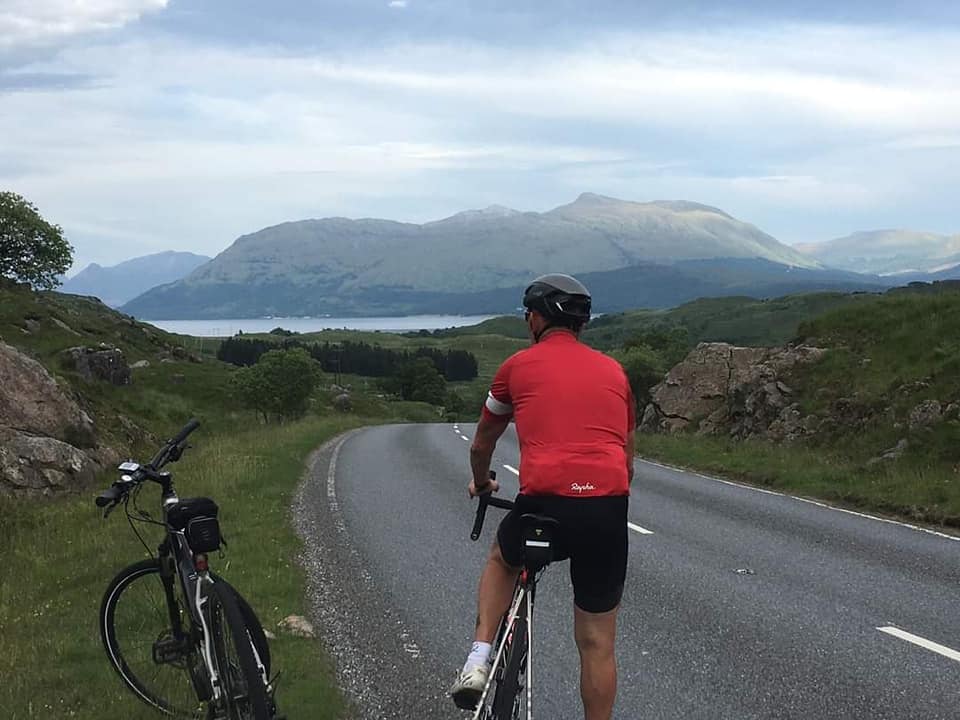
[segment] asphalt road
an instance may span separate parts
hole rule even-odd
[[[638,461],[630,508],[631,533],[628,575],[618,634],[620,685],[615,717],[625,719],[870,718],[960,718],[960,542],[948,536],[825,507],[802,500]],[[491,510],[480,542],[468,540],[475,506],[467,497],[469,424],[378,426],[353,433],[319,450],[294,509],[306,540],[315,618],[337,662],[339,675],[361,718],[466,718],[444,695],[472,642],[476,583],[501,511]],[[578,659],[572,636],[572,598],[566,563],[547,570],[535,612],[535,716],[545,720],[582,719],[578,688]],[[494,458],[504,496],[515,495],[519,451],[512,428],[501,441]]]

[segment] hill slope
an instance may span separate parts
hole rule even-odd
[[[960,234],[951,236],[905,230],[879,230],[857,233],[825,242],[798,245],[794,248],[828,266],[860,273],[890,274],[903,273],[937,273],[949,267],[960,265]]]
[[[241,237],[231,247],[181,281],[148,292],[125,305],[124,310],[138,316],[156,318],[305,314],[398,314],[437,311],[454,296],[519,285],[548,269],[575,273],[612,271],[642,263],[659,265],[720,258],[759,259],[789,267],[816,269],[818,264],[753,227],[714,208],[687,202],[634,203],[585,193],[574,202],[544,213],[521,212],[499,207],[461,213],[446,219],[421,225],[386,220],[333,218],[286,223]]]
[[[106,304],[112,307],[118,307],[151,288],[179,280],[210,260],[209,257],[187,252],[166,251],[129,260],[113,266],[103,267],[93,262],[73,277],[65,281],[60,290],[65,293],[98,297]]]

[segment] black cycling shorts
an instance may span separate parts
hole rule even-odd
[[[558,519],[560,526],[554,549],[554,561],[570,558],[570,573],[576,606],[585,612],[600,613],[614,609],[621,600],[626,574],[628,538],[627,523],[628,496],[611,496],[584,498],[560,496],[533,496],[517,495],[515,508],[506,515],[499,526],[497,537],[501,552],[507,563],[517,568],[522,565],[520,515],[527,513],[543,514]]]

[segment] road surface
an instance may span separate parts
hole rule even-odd
[[[638,460],[630,507],[629,567],[618,635],[619,688],[616,719],[746,720],[755,718],[868,719],[960,718],[960,541],[947,535],[873,518]],[[294,508],[306,548],[314,616],[337,663],[340,680],[363,719],[470,717],[456,710],[445,694],[472,641],[477,580],[501,513],[491,508],[480,542],[468,540],[476,506],[467,498],[469,424],[379,426],[356,431],[318,450]],[[549,568],[541,585],[535,615],[535,717],[549,720],[582,719],[578,690],[578,659],[572,636],[572,595],[565,562]],[[504,497],[516,494],[519,451],[512,426],[498,446],[494,461]]]

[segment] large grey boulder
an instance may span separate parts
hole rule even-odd
[[[0,341],[0,426],[6,426],[27,434],[56,438],[82,448],[95,446],[95,432],[93,420],[56,382],[43,365],[11,346]]]
[[[101,468],[91,456],[72,445],[54,438],[29,435],[6,427],[0,427],[0,493],[13,494],[50,494],[57,491],[73,489],[89,483]]]
[[[130,385],[132,377],[131,370],[124,357],[122,350],[112,347],[93,348],[80,346],[63,351],[67,365],[76,371],[85,380],[89,382],[105,381],[117,386]]]
[[[826,351],[808,346],[792,346],[768,348],[737,347],[724,343],[701,343],[680,363],[670,370],[665,379],[651,390],[651,402],[644,410],[640,428],[647,432],[676,432],[690,428],[702,434],[726,434],[740,438],[759,436],[777,440],[792,440],[812,432],[817,426],[817,419],[803,416],[784,377],[794,367],[819,360]]]
[[[10,345],[0,342],[0,495],[46,495],[80,486],[89,482],[102,467],[116,460],[116,453],[105,447],[98,447],[94,422],[69,393],[63,390],[41,364]]]

